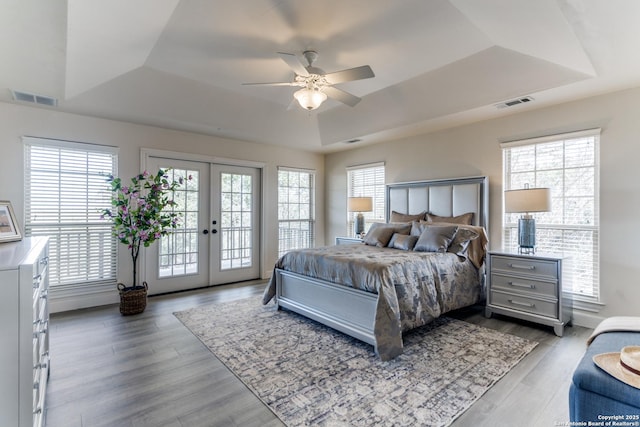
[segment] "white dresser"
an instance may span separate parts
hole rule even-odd
[[[30,237],[17,242],[0,243],[0,396],[0,426],[9,426],[22,427],[43,425],[44,417],[46,389],[49,371],[48,296],[48,239],[44,237]]]

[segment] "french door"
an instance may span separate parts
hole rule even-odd
[[[259,278],[260,274],[260,170],[256,168],[149,157],[147,170],[170,169],[170,178],[183,179],[184,183],[174,194],[175,210],[182,215],[178,229],[156,242],[145,251],[144,277],[149,284],[149,294],[155,294]]]

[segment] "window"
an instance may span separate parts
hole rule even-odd
[[[373,201],[373,212],[363,212],[365,219],[365,233],[373,222],[386,222],[385,207],[385,168],[384,163],[355,166],[347,168],[348,190],[347,197],[372,197]],[[353,234],[355,218],[358,213],[352,212],[348,212],[347,226],[348,236]]]
[[[280,167],[278,171],[278,209],[279,231],[279,257],[288,251],[294,249],[313,247],[315,242],[314,195],[314,183],[315,175],[314,171],[285,168]]]
[[[110,207],[111,201],[110,186],[106,180],[107,176],[116,172],[116,149],[112,147],[25,137],[25,236],[50,236],[50,284],[53,288],[64,289],[85,288],[92,285],[113,287],[116,282],[117,259],[116,254],[117,239],[112,236],[112,228],[109,222],[101,218],[101,209]]]
[[[599,296],[599,129],[502,144],[504,172],[504,190],[525,188],[525,183],[532,187],[549,187],[551,191],[552,207],[550,212],[533,214],[536,221],[536,231],[537,253],[559,253],[570,257],[569,282],[564,286],[565,290],[588,301],[598,302]],[[503,234],[503,248],[517,250],[517,226],[518,214],[504,214]]]

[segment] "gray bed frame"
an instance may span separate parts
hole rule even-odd
[[[378,355],[376,339],[374,333],[374,324],[377,295],[326,281],[279,269],[276,269],[276,304],[278,308],[285,308],[298,313],[372,345]],[[386,218],[389,219],[392,211],[410,214],[416,214],[424,211],[441,216],[455,216],[473,211],[473,225],[483,226],[488,231],[488,177],[461,178],[421,181],[390,184],[386,185]]]

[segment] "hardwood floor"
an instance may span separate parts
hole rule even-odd
[[[197,306],[260,295],[265,287],[264,281],[220,286],[175,294],[150,297],[145,313],[133,316],[120,316],[117,305],[51,315],[51,371],[47,399],[47,427],[160,426],[279,426],[283,425],[263,403],[254,395],[194,336],[171,313]],[[536,349],[495,385],[455,422],[453,426],[552,426],[568,421],[568,392],[572,372],[585,350],[585,342],[591,330],[579,327],[566,327],[563,339],[553,335],[552,329],[504,317],[483,318],[481,308],[472,308],[454,313],[452,317],[540,342]]]

